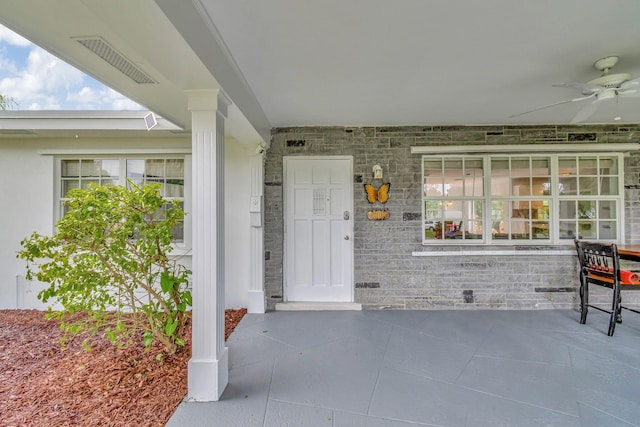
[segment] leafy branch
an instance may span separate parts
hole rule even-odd
[[[172,354],[185,344],[183,333],[187,319],[187,311],[193,302],[188,288],[190,271],[169,256],[172,249],[172,229],[183,221],[184,213],[177,203],[168,202],[161,197],[159,184],[155,184],[139,187],[132,184],[130,188],[119,186],[91,186],[87,190],[75,189],[68,192],[67,213],[56,225],[56,231],[51,237],[34,233],[22,241],[18,257],[27,261],[27,279],[36,279],[50,285],[37,296],[45,303],[53,299],[65,308],[59,312],[50,311],[49,316],[62,319],[61,327],[69,334],[75,334],[83,330],[89,330],[95,333],[103,329],[106,337],[119,345],[129,344],[134,333],[142,332],[144,345],[148,348],[156,340],[163,344],[166,354]],[[72,315],[77,312],[89,313],[83,320]],[[115,326],[104,327],[114,319]]]

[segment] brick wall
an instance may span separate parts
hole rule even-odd
[[[577,307],[577,265],[575,255],[543,255],[545,249],[564,249],[568,247],[518,247],[522,249],[541,249],[540,256],[519,255],[493,256],[480,255],[415,257],[411,252],[442,249],[421,244],[421,155],[409,153],[412,146],[534,144],[565,143],[615,143],[640,141],[640,125],[607,126],[422,126],[400,127],[320,127],[278,128],[272,129],[272,143],[265,160],[265,276],[267,305],[270,310],[283,296],[283,156],[308,155],[353,155],[354,185],[354,275],[355,301],[363,304],[363,308],[438,309],[498,308],[503,309],[569,308]],[[627,243],[640,243],[640,153],[634,152],[625,158],[625,237]],[[364,199],[362,182],[371,179],[373,164],[380,164],[384,171],[384,180],[391,183],[390,199],[386,206],[392,215],[385,221],[368,221],[365,212],[371,207]],[[447,246],[446,251],[467,251],[466,246]],[[640,302],[640,291],[624,300],[632,298]]]

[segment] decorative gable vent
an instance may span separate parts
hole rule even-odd
[[[138,84],[154,84],[158,83],[121,54],[113,48],[105,40],[98,36],[75,38],[78,42]]]

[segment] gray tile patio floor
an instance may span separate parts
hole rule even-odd
[[[559,310],[534,311],[373,311],[351,312],[272,312],[262,315],[247,315],[227,342],[230,358],[230,379],[221,401],[209,403],[182,403],[167,425],[171,427],[194,426],[322,426],[332,427],[475,426],[554,426],[570,427],[640,426],[640,316],[626,311],[613,337],[606,337],[607,315],[591,309],[586,325],[579,325],[577,311]]]

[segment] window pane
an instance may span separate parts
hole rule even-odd
[[[550,238],[549,229],[549,223],[546,221],[532,221],[532,239],[542,239],[547,240]]]
[[[577,177],[559,177],[559,195],[577,195]]]
[[[147,160],[145,163],[145,177],[154,178],[160,178],[165,176],[164,165],[164,160]]]
[[[617,239],[616,232],[616,221],[601,221],[599,224],[599,234],[598,239]]]
[[[440,173],[438,176],[429,176],[425,177],[425,181],[424,190],[426,196],[444,196],[443,187],[443,183],[442,178]]]
[[[576,236],[576,221],[560,221],[559,225],[560,239],[569,239],[573,240]]]
[[[72,189],[79,188],[79,180],[63,180],[62,183],[61,191],[61,195],[62,197],[66,197],[67,193]]]
[[[618,177],[600,177],[600,195],[618,195]]]
[[[592,201],[585,200],[578,201],[578,219],[596,219],[596,201],[590,200]]]
[[[532,162],[532,176],[550,176],[550,158],[533,158],[531,164]]]
[[[483,177],[466,177],[465,180],[465,195],[473,197],[482,196],[483,194]]]
[[[144,176],[145,164],[145,160],[127,160],[126,164],[127,166],[126,176],[129,178],[141,178]]]
[[[464,221],[464,229],[465,233],[464,238],[467,239],[483,239],[482,232],[482,221]]]
[[[445,185],[444,188],[446,196],[463,196],[463,164],[462,159],[458,160],[451,160],[447,159],[444,163],[445,167],[444,174],[444,181]]]
[[[512,218],[523,218],[530,219],[531,217],[530,210],[529,201],[514,201],[512,205],[512,215],[511,213]]]
[[[443,181],[442,162],[440,159],[436,160],[433,159],[424,161],[424,190],[425,196],[444,196],[443,185]]]
[[[81,177],[99,177],[101,174],[101,160],[81,160]]]
[[[184,180],[180,179],[168,179],[165,185],[165,197],[176,197],[180,198],[184,197]]]
[[[531,191],[530,178],[528,177],[523,177],[519,178],[515,177],[512,180],[511,191],[511,195],[518,196],[524,196],[531,195]]]
[[[169,178],[184,178],[184,160],[180,159],[166,159],[166,176]]]
[[[528,157],[524,158],[512,158],[511,163],[511,176],[516,177],[527,177],[531,176],[530,166],[530,162]]]
[[[546,195],[550,195],[551,184],[548,176],[543,178],[532,178],[533,187],[532,192],[533,195],[538,196]]]
[[[617,219],[616,205],[615,201],[599,201],[599,207],[598,211],[599,219]]]
[[[531,214],[533,219],[545,220],[549,219],[549,200],[533,200],[531,203]]]
[[[493,238],[501,238],[503,239],[508,238],[508,212],[506,208],[509,203],[503,200],[492,201],[491,215],[492,231]]]
[[[595,221],[590,221],[578,220],[578,235],[580,239],[593,239],[597,238],[596,233]]]
[[[579,195],[598,195],[597,181],[597,177],[582,177],[582,175],[579,179]]]
[[[509,176],[499,176],[501,175],[496,176],[492,175],[490,183],[491,189],[491,194],[497,196],[508,196],[510,187],[509,182]]]
[[[618,175],[618,165],[617,158],[600,157],[600,175]]]
[[[119,171],[120,167],[120,162],[117,160],[102,160],[102,176],[105,177],[118,178],[120,175]]]
[[[490,189],[492,195],[500,195],[504,196],[509,195],[509,160],[504,158],[493,158],[491,161],[491,174]]]
[[[79,172],[80,168],[79,164],[79,160],[63,160],[61,163],[61,177],[79,177]]]
[[[597,175],[597,157],[579,157],[579,175]]]
[[[521,240],[526,239],[526,240],[530,239],[531,230],[530,229],[530,221],[516,220],[511,221],[511,239]]]
[[[559,157],[559,176],[577,176],[577,163],[576,158],[572,157]]]
[[[576,219],[576,201],[574,200],[567,201],[562,199],[559,203],[559,218],[564,219]]]

